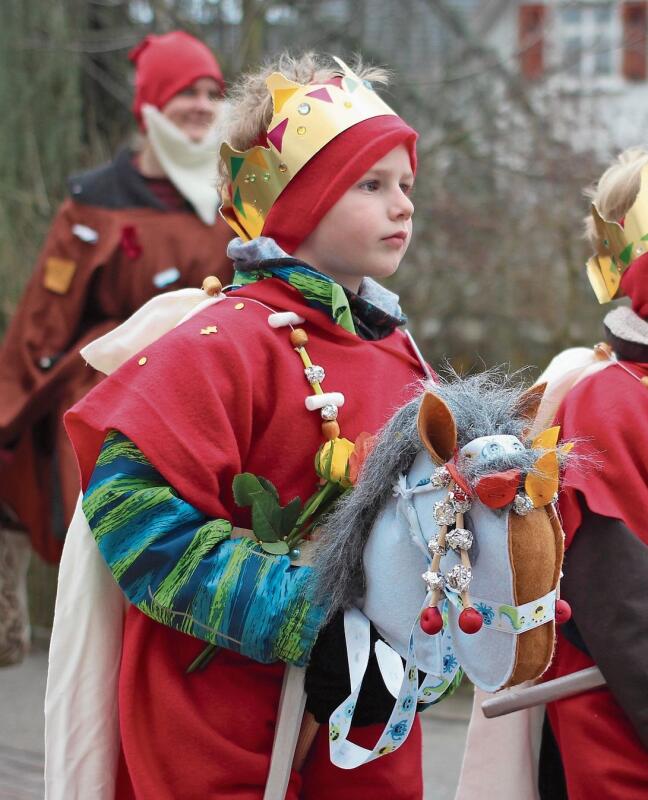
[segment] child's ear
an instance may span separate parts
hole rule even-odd
[[[434,461],[440,465],[447,463],[453,457],[456,447],[457,437],[455,420],[449,408],[443,400],[432,392],[425,392],[420,405],[417,424],[418,433],[421,441]]]

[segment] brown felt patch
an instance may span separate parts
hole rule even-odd
[[[48,257],[45,262],[44,267],[43,286],[47,289],[55,293],[63,295],[68,292],[77,267],[76,263],[72,260],[55,257]]]
[[[509,514],[509,548],[514,578],[514,600],[516,605],[524,604],[544,595],[557,585],[563,557],[563,533],[553,508],[549,507],[536,509],[526,516],[520,516],[513,513]],[[554,646],[555,624],[553,620],[534,629],[524,632],[517,637],[516,662],[507,686],[514,686],[524,681],[536,679],[545,671],[550,662]]]
[[[421,402],[418,417],[417,426],[420,439],[434,461],[438,464],[444,464],[451,459],[455,452],[457,437],[455,421],[449,408],[441,398],[431,392],[426,392]]]

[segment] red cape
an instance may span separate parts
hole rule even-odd
[[[648,523],[645,515],[648,504],[648,388],[637,380],[648,375],[648,364],[623,362],[637,377],[633,377],[620,367],[613,365],[581,382],[567,396],[558,411],[555,424],[560,424],[562,438],[581,440],[577,449],[581,454],[590,454],[596,463],[584,468],[576,462],[566,470],[559,504],[568,547],[581,523],[581,513],[577,497],[578,491],[582,494],[590,510],[604,516],[619,519],[648,545]]]

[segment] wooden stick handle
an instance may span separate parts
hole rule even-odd
[[[493,718],[574,695],[586,691],[604,686],[606,681],[599,669],[595,666],[543,683],[528,687],[510,689],[499,693],[483,702],[481,706],[484,717]]]
[[[305,668],[286,665],[279,705],[275,735],[266,785],[263,800],[284,800],[289,782],[294,757],[304,714],[306,695],[304,689]]]
[[[309,711],[305,711],[303,716],[298,739],[294,755],[292,768],[300,772],[313,743],[320,726],[316,721],[314,717]]]

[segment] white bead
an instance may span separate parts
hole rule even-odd
[[[330,393],[326,393],[307,396],[305,399],[306,408],[310,411],[312,411],[320,409],[327,405],[333,405],[339,408],[344,405],[345,399],[343,394],[338,392],[332,392]]]
[[[291,325],[296,325],[304,323],[305,319],[293,312],[287,311],[289,312],[276,312],[269,315],[267,320],[271,328],[278,328],[285,327]]]

